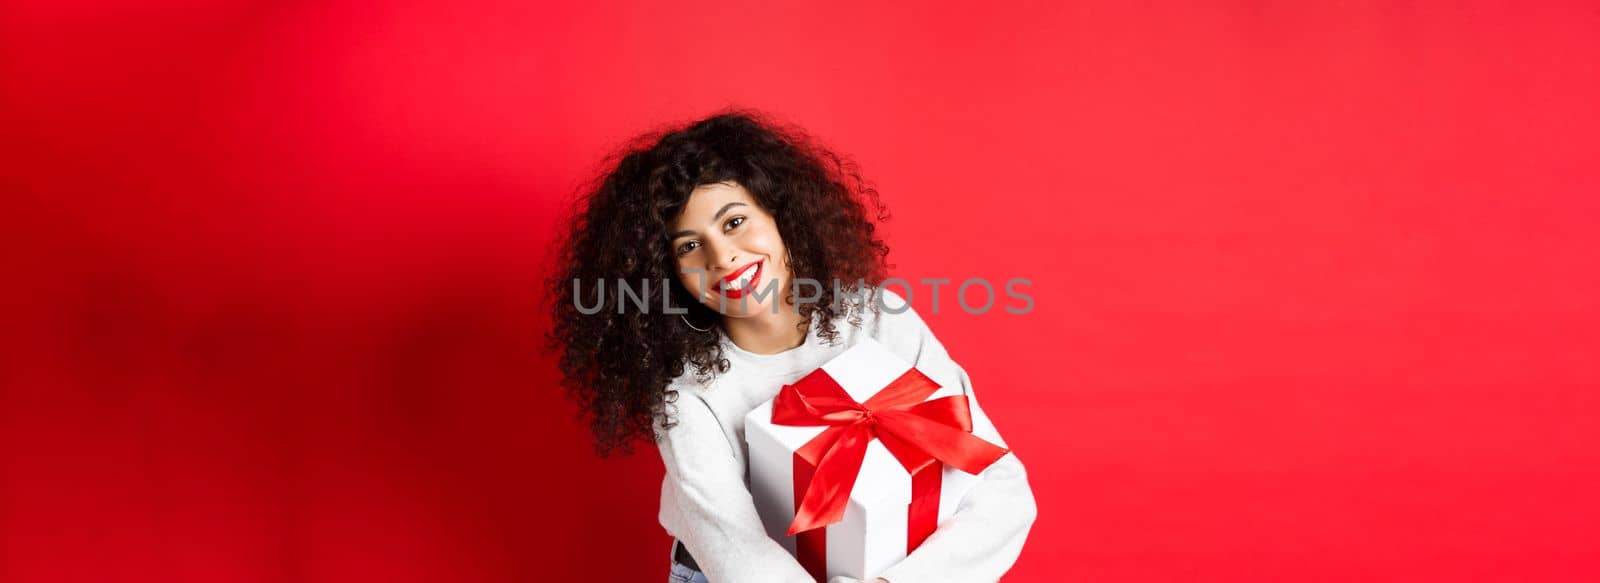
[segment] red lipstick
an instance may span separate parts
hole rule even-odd
[[[740,299],[756,288],[761,278],[764,260],[759,260],[734,271],[714,284],[713,289],[729,299]],[[725,285],[738,279],[740,275],[750,270],[754,270],[748,282],[742,289],[726,289]]]

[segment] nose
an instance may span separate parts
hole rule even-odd
[[[712,259],[708,265],[708,275],[715,277],[728,271],[738,265],[738,253],[723,243],[712,241],[705,242],[707,254]]]

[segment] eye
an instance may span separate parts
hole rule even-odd
[[[676,256],[682,256],[692,251],[699,246],[699,241],[690,240],[679,246],[676,250]]]
[[[735,228],[741,225],[746,221],[746,217],[742,216],[735,216],[728,221],[725,225],[725,231]]]

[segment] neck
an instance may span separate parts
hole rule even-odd
[[[769,310],[762,310],[757,314],[743,318],[724,318],[724,326],[731,341],[741,349],[756,354],[774,354],[798,347],[804,343],[808,331],[799,327],[803,319],[795,308],[785,303],[774,314]]]

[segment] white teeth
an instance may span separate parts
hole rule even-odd
[[[731,281],[726,282],[723,286],[724,289],[734,291],[741,291],[747,288],[756,271],[756,267],[752,266],[743,271],[738,277]]]

